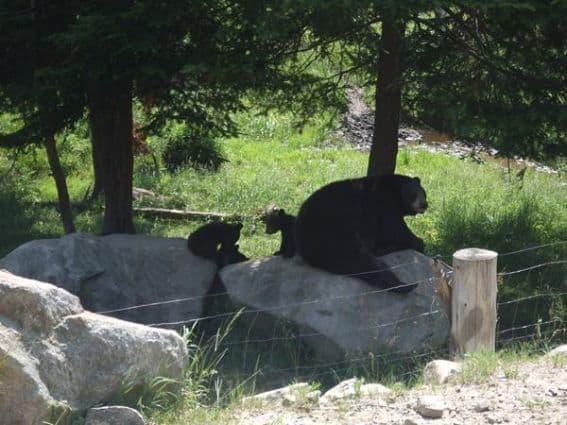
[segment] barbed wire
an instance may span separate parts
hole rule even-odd
[[[498,254],[500,258],[501,257],[502,257],[510,255],[514,255],[520,253],[531,251],[547,247],[555,246],[560,245],[567,244],[567,241],[558,241],[556,242],[543,244],[525,248],[500,254]]]
[[[359,293],[333,297],[317,298],[310,300],[303,301],[259,309],[247,310],[240,312],[240,310],[223,313],[180,321],[172,322],[153,323],[146,325],[155,327],[180,325],[193,323],[199,321],[221,318],[226,317],[231,317],[238,313],[241,314],[249,314],[275,311],[291,307],[296,307],[306,305],[315,304],[342,299],[346,299],[366,296],[372,294],[377,294],[387,292],[391,292],[392,290],[414,285],[420,283],[431,281],[436,278],[428,278],[408,283],[406,283],[388,288],[363,292]]]
[[[294,335],[286,336],[280,336],[267,338],[249,339],[237,341],[231,341],[221,344],[224,346],[230,346],[246,344],[261,344],[269,342],[280,342],[294,340],[301,338],[318,337],[316,336],[329,337],[347,334],[357,331],[365,331],[379,329],[386,327],[394,326],[400,323],[410,321],[437,314],[444,313],[444,310],[433,310],[435,311],[421,313],[416,315],[407,317],[391,322],[353,328],[346,329],[342,331],[335,332],[331,335],[321,332],[299,333]]]
[[[108,314],[117,313],[152,307],[162,306],[165,305],[193,301],[203,301],[210,298],[231,295],[229,291],[216,292],[217,293],[186,297],[176,298],[167,300],[141,304],[96,312],[100,314]],[[559,260],[539,264],[513,271],[497,273],[497,276],[501,277],[518,274],[551,265],[563,264],[567,264],[567,260]],[[421,283],[428,280],[435,280],[435,278],[422,279],[411,283],[406,283],[391,288],[369,291],[360,294],[356,294],[348,297],[354,297],[385,292],[394,289]],[[377,269],[371,272],[363,272],[358,274],[385,272],[408,265],[413,265],[413,262],[406,263],[382,269]],[[278,286],[280,283],[276,281],[255,288],[245,294],[252,294],[262,291],[271,286]],[[171,322],[160,324],[161,323],[150,324],[150,326],[169,325],[178,325],[192,323],[198,319],[189,319],[192,321]],[[207,320],[222,317],[227,317],[237,312],[223,313],[223,316],[215,315],[198,318],[203,320]],[[345,277],[353,275],[345,275],[337,275]],[[306,303],[311,303],[314,301],[306,301]],[[533,295],[536,297],[541,295]]]
[[[510,304],[515,303],[521,302],[532,299],[544,297],[555,297],[566,296],[567,292],[558,292],[556,293],[550,292],[546,293],[541,293],[523,297],[503,302],[498,303],[497,306],[501,306]]]
[[[525,335],[521,335],[516,337],[503,339],[501,340],[496,340],[497,344],[503,345],[508,343],[515,342],[525,339],[533,338],[534,339],[541,339],[542,336],[547,335],[551,335],[567,331],[566,327],[561,328],[557,328],[540,332],[536,332],[531,334]]]
[[[532,327],[534,327],[546,325],[554,323],[561,323],[561,321],[557,319],[550,319],[552,320],[544,321],[539,321],[532,324],[530,324],[509,328],[498,331],[499,335],[510,332],[515,331],[528,329]]]
[[[525,268],[514,271],[508,272],[502,272],[497,274],[497,276],[501,277],[506,276],[517,274],[524,272],[529,271],[540,268],[550,265],[565,264],[567,264],[567,260],[559,260],[557,261],[552,261],[535,265]]]
[[[190,301],[196,301],[228,295],[232,294],[228,291],[223,291],[212,294],[208,294],[196,296],[178,298],[141,304],[102,311],[97,311],[98,314],[108,314],[128,311],[145,308]],[[414,261],[372,271],[355,274],[339,274],[335,276],[346,277],[365,274],[386,272],[398,268],[409,265],[415,265]],[[276,282],[266,283],[245,293],[248,294],[253,294],[261,291],[267,288],[281,285],[277,280]],[[419,283],[422,281],[417,281],[412,283],[400,285],[394,288],[412,285],[415,283]],[[388,289],[380,290],[379,292],[387,291]],[[370,291],[367,293],[372,293],[375,291]]]

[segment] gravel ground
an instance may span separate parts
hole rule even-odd
[[[463,159],[470,159],[482,164],[486,159],[498,159],[498,150],[481,144],[471,145],[452,139],[447,135],[430,130],[416,129],[401,125],[398,134],[398,146],[407,146],[414,149],[421,149],[435,153],[440,152]],[[336,133],[338,137],[345,138],[354,148],[364,151],[369,151],[372,144],[374,117],[374,110],[363,102],[361,89],[351,87],[346,92],[349,103],[348,110],[343,116]],[[518,167],[530,167],[542,172],[556,174],[557,170],[539,163],[515,156],[510,161]],[[507,161],[500,159],[505,166]]]
[[[567,362],[554,361],[548,357],[543,357],[537,360],[508,365],[505,371],[501,371],[477,384],[452,383],[436,386],[425,385],[385,398],[363,397],[346,400],[320,406],[315,404],[310,407],[284,406],[280,403],[241,410],[235,422],[244,425],[318,425],[322,424],[337,425],[341,424],[372,425],[392,424],[399,425],[414,425],[523,424],[567,425]],[[434,395],[441,404],[442,416],[436,419],[425,418],[416,411],[417,401],[420,397]]]

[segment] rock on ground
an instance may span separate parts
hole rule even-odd
[[[452,361],[444,360],[433,360],[426,365],[424,369],[424,382],[427,384],[443,384],[448,382],[449,378],[457,372],[461,370],[461,364]]]
[[[119,234],[100,237],[83,234],[73,234],[55,239],[35,240],[22,245],[0,260],[0,269],[6,269],[17,275],[51,283],[64,289],[79,297],[83,306],[90,311],[103,312],[126,308],[109,314],[119,318],[145,324],[184,321],[200,317],[202,310],[202,297],[210,287],[217,269],[215,263],[194,256],[189,252],[184,239]],[[129,307],[162,302],[177,299],[186,299],[181,302],[168,303],[129,309]]]
[[[0,270],[0,412],[2,424],[19,425],[33,425],[47,421],[54,421],[58,412],[67,407],[80,412],[117,394],[127,384],[140,384],[155,377],[161,376],[179,380],[188,357],[185,341],[175,331],[152,328],[84,311],[77,298],[66,291],[49,284],[16,276]]]
[[[421,352],[447,344],[449,326],[446,315],[436,294],[436,287],[432,278],[432,259],[409,249],[381,257],[403,283],[419,282],[417,288],[408,294],[391,293],[352,277],[335,275],[306,265],[297,257],[288,259],[277,256],[235,264],[222,269],[220,275],[231,299],[237,303],[263,312],[262,320],[254,321],[266,326],[267,333],[272,330],[271,318],[291,320],[299,328],[299,336],[322,358],[342,359],[346,355],[358,355],[371,352],[384,352],[396,355],[413,352]],[[245,312],[242,318],[252,317]]]
[[[86,416],[85,425],[145,425],[146,423],[144,419],[140,413],[134,409],[122,406],[105,406],[107,407],[93,408],[89,409]]]

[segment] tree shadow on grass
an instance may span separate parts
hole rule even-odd
[[[57,237],[61,236],[62,230],[58,231],[57,226],[61,227],[61,225],[53,219],[58,219],[57,212],[52,209],[45,207],[37,207],[23,201],[17,197],[15,193],[8,191],[0,191],[0,235],[2,235],[0,246],[0,259],[20,245],[30,240]]]

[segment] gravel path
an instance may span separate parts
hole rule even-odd
[[[453,383],[437,386],[424,385],[398,394],[385,399],[374,397],[363,397],[347,400],[340,400],[332,404],[322,406],[314,405],[309,408],[293,406],[285,407],[280,404],[242,410],[235,422],[244,425],[319,425],[323,424],[334,425],[344,424],[355,425],[423,425],[514,424],[530,425],[535,424],[558,425],[567,425],[567,362],[554,360],[546,356],[534,361],[510,364],[503,370],[477,384],[465,384]],[[439,399],[443,409],[442,417],[437,419],[423,418],[416,410],[417,399],[425,395],[432,395]]]

